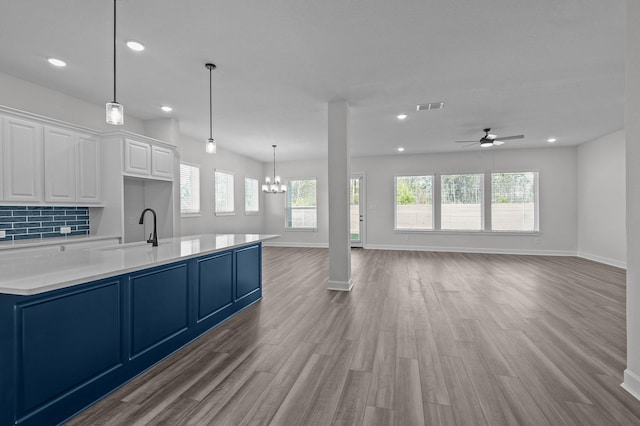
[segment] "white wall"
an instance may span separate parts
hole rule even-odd
[[[125,124],[118,127],[107,124],[105,118],[105,104],[98,105],[22,80],[6,74],[0,73],[0,104],[5,106],[59,120],[100,131],[127,130],[139,134],[144,134],[144,125],[142,121],[126,114],[126,104],[125,108]],[[111,100],[105,99],[105,103]]]
[[[370,248],[451,250],[468,251],[526,253],[575,254],[577,247],[576,211],[577,171],[577,148],[557,148],[518,150],[494,150],[423,155],[401,155],[353,158],[351,164],[352,173],[365,173],[366,224],[365,247]],[[394,209],[394,176],[406,174],[462,173],[492,171],[539,171],[540,233],[535,235],[499,235],[488,233],[417,233],[397,232],[393,231]],[[326,246],[328,241],[327,161],[306,161],[295,163],[278,163],[278,172],[283,179],[313,177],[318,178],[318,232],[284,231],[284,199],[282,195],[268,195],[265,232],[283,235],[275,244],[299,246]]]
[[[260,214],[245,215],[244,194],[244,177],[257,178],[261,183],[264,178],[263,165],[262,163],[234,153],[224,148],[223,144],[218,143],[216,154],[205,154],[205,140],[196,140],[181,134],[178,146],[179,160],[200,167],[200,187],[201,215],[197,217],[182,217],[180,223],[181,235],[191,235],[201,233],[259,233],[263,231],[264,215],[264,196],[260,192]],[[234,173],[234,194],[235,214],[228,216],[215,216],[214,211],[215,202],[214,197],[214,173],[216,168],[220,170]]]
[[[276,172],[284,182],[291,180],[317,178],[317,230],[313,231],[303,230],[285,230],[285,194],[264,194],[266,208],[265,227],[265,233],[282,235],[279,239],[271,241],[267,244],[274,245],[317,247],[328,247],[328,179],[327,160],[309,160],[309,161],[281,162],[276,163],[277,168]],[[273,177],[273,163],[265,163],[262,174],[261,183],[267,175]]]
[[[578,147],[578,206],[577,210],[578,236],[578,256],[620,267],[626,267],[626,249],[625,198],[625,131],[621,130],[583,144]]]
[[[640,119],[640,54],[640,3],[636,0],[627,0],[626,87],[625,127],[626,133],[626,219],[627,243],[627,367],[624,373],[624,380],[623,387],[633,394],[636,398],[640,399],[640,308],[640,251]]]

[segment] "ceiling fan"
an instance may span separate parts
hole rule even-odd
[[[520,139],[524,138],[524,135],[516,135],[504,137],[498,137],[497,135],[489,133],[491,129],[490,128],[486,128],[482,130],[486,133],[479,141],[456,141],[456,143],[467,143],[469,144],[462,147],[465,148],[479,143],[481,147],[489,147],[502,145],[506,141],[511,140]]]

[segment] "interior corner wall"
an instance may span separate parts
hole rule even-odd
[[[619,267],[626,267],[626,201],[625,164],[625,131],[621,130],[580,145],[578,149],[578,205],[577,209],[578,239],[578,256]]]
[[[74,124],[98,131],[110,131],[117,130],[113,126],[106,123],[105,116],[105,108],[104,104],[99,105],[52,90],[0,72],[0,105],[40,115]],[[125,130],[144,135],[144,125],[142,121],[126,114],[124,126],[116,126],[118,130]]]
[[[260,192],[259,206],[260,214],[246,214],[244,201],[245,191],[244,177],[258,179],[261,183],[263,179],[263,163],[248,158],[225,149],[221,144],[217,144],[217,154],[205,154],[205,141],[198,140],[181,134],[178,146],[179,161],[200,167],[200,195],[201,213],[198,217],[180,217],[180,235],[184,236],[205,233],[262,233],[265,211],[265,205],[264,194]],[[234,173],[234,199],[235,211],[234,215],[216,216],[214,212],[215,203],[214,192],[214,174],[216,169]]]

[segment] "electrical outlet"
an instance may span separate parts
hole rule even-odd
[[[4,230],[0,230],[0,238],[5,238],[6,236],[6,231]]]
[[[60,233],[63,234],[67,234],[71,233],[71,227],[69,226],[64,226],[60,227]]]

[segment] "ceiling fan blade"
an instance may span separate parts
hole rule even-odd
[[[524,135],[513,135],[515,136],[499,137],[498,136],[497,140],[504,141],[509,140],[520,139],[524,138]]]
[[[462,146],[462,148],[466,148],[474,145],[477,145],[478,143],[474,141],[474,142],[471,143],[467,145]]]
[[[455,141],[455,143],[476,143],[479,141],[464,140],[466,141]]]

